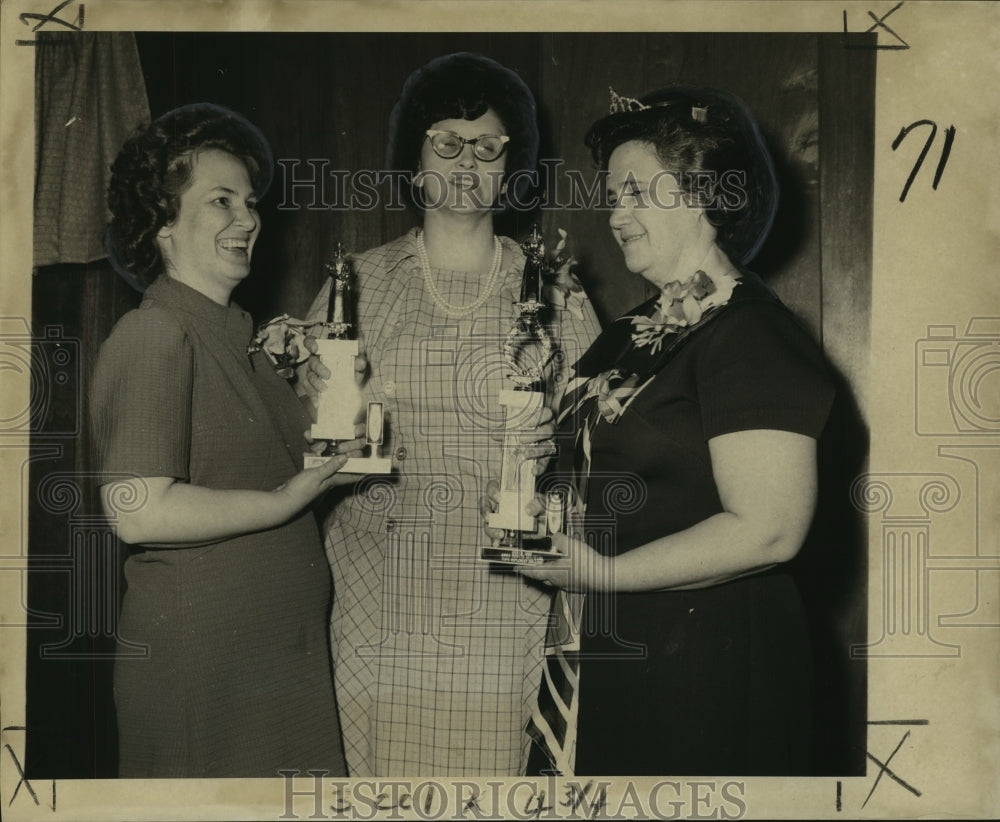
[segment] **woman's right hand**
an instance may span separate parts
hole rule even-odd
[[[273,491],[287,500],[291,516],[309,505],[321,495],[332,488],[353,483],[360,477],[356,474],[339,474],[350,456],[359,456],[365,446],[364,436],[353,440],[338,442],[337,453],[315,467],[304,469]]]
[[[479,509],[484,532],[489,538],[495,546],[506,534],[505,530],[489,527],[489,515],[498,511],[500,503],[500,483],[496,480],[490,480],[486,487],[486,494],[479,499]],[[546,506],[544,496],[537,494],[524,505],[524,513],[537,520],[544,517],[546,513]]]

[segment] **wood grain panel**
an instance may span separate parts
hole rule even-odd
[[[827,35],[821,40],[819,54],[821,83],[819,88],[822,209],[823,340],[828,355],[855,387],[860,389],[867,385],[867,365],[871,308],[873,198],[874,194],[874,82],[876,50],[858,45],[873,44],[875,34]]]
[[[573,205],[571,174],[575,172],[586,187],[594,186],[596,170],[583,140],[588,127],[607,112],[609,83],[624,93],[643,87],[646,81],[646,45],[644,37],[628,34],[550,34],[543,37],[543,104],[552,124],[553,154],[549,158],[564,161],[547,193],[553,207],[546,209],[544,220],[546,237],[555,238],[557,226],[569,231],[570,249],[581,262],[581,277],[604,323],[616,318],[645,298],[651,291],[646,281],[626,269],[608,226],[609,211]]]

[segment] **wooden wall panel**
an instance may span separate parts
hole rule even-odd
[[[32,386],[32,431],[30,461],[21,477],[28,502],[28,551],[32,566],[26,585],[28,611],[25,656],[27,734],[24,765],[29,777],[58,775],[64,778],[110,778],[117,775],[117,732],[112,695],[114,639],[103,630],[116,611],[114,592],[119,555],[93,553],[93,543],[82,544],[80,534],[105,534],[107,530],[92,518],[100,512],[89,431],[86,392],[97,353],[119,316],[139,304],[139,295],[102,260],[88,265],[67,264],[42,267],[32,278],[32,331],[36,339],[49,341],[37,347]],[[57,350],[68,359],[58,366]]]
[[[823,297],[823,342],[828,355],[860,393],[859,402],[864,403],[863,389],[867,386],[867,366],[871,309],[874,178],[874,77],[877,52],[872,48],[858,47],[873,41],[873,35],[856,34],[851,36],[831,35],[822,39],[819,53],[821,85],[819,90],[821,170],[823,229],[821,240]]]
[[[862,649],[867,640],[868,564],[866,522],[849,502],[852,483],[867,469],[868,439],[865,410],[868,382],[868,347],[871,312],[874,168],[875,34],[828,35],[819,38],[819,121],[821,236],[822,342],[840,389],[820,451],[821,498],[829,502],[817,512],[815,559],[802,580],[827,633],[820,638],[828,643],[824,715],[838,732],[832,735],[826,751],[831,771],[836,764],[860,773],[866,765],[860,747],[849,742],[865,738],[867,671]]]
[[[568,171],[580,171],[584,185],[591,186],[596,178],[596,170],[583,141],[587,128],[607,111],[609,82],[625,95],[645,86],[648,74],[646,41],[644,37],[626,34],[591,34],[569,35],[551,34],[543,37],[543,75],[542,104],[552,122],[553,152],[550,157],[565,162],[547,194],[562,207],[549,210],[544,219],[546,237],[555,238],[557,226],[568,230],[570,249],[581,261],[581,276],[603,322],[613,320],[643,300],[651,291],[645,280],[627,270],[608,226],[609,212],[571,205],[572,196]]]

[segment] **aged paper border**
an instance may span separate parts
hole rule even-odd
[[[920,725],[870,724],[868,775],[849,779],[748,779],[737,803],[698,802],[709,790],[682,779],[683,808],[670,810],[677,793],[660,789],[658,811],[696,818],[987,818],[1000,814],[997,774],[1000,757],[1000,575],[996,481],[1000,443],[995,412],[982,430],[960,435],[921,433],[916,418],[926,373],[929,326],[956,332],[951,346],[978,346],[984,357],[981,388],[996,393],[997,337],[968,335],[971,318],[1000,319],[1000,281],[993,270],[1000,213],[993,183],[998,117],[1000,7],[984,2],[904,2],[876,0],[825,2],[653,2],[649,0],[421,2],[174,0],[90,0],[84,26],[92,30],[583,31],[877,31],[881,45],[904,43],[909,47],[879,51],[876,90],[875,203],[870,385],[859,387],[871,433],[870,481],[858,503],[870,513],[870,640],[888,652],[869,661],[869,722],[921,721]],[[102,781],[22,782],[14,757],[23,762],[23,736],[5,732],[0,743],[0,814],[12,819],[101,820],[309,818],[315,811],[311,796],[296,797],[289,817],[284,785],[278,780]],[[30,318],[31,210],[33,183],[33,56],[13,40],[32,36],[18,14],[50,14],[57,0],[3,0],[0,22],[0,205],[0,316]],[[0,437],[0,537],[0,728],[24,725],[24,677],[23,607],[27,504],[22,492],[28,441],[27,434]],[[929,615],[924,640],[956,647],[956,656],[909,656],[905,644],[887,644],[887,595],[923,596]],[[957,128],[955,144],[939,188],[930,186],[941,140],[934,144],[904,204],[898,198],[925,137],[911,138],[899,152],[891,146],[902,127],[924,118]],[[893,527],[919,521],[932,538],[931,558],[917,569],[914,585],[898,585],[887,571],[885,542]],[[523,780],[482,781],[481,813],[531,818],[532,785]],[[607,815],[627,817],[649,813],[657,780],[617,780],[608,793]],[[463,813],[461,788],[478,780],[438,780],[448,803],[445,816],[411,807],[389,812],[361,802],[354,818],[449,818]],[[6,370],[0,416],[28,406],[28,379]],[[558,806],[534,818],[572,818],[574,809]],[[333,815],[334,792],[326,793],[324,818],[353,818]],[[946,618],[978,605],[976,619]],[[408,780],[397,790],[417,792],[421,781]],[[953,477],[954,484],[934,485],[941,474]]]

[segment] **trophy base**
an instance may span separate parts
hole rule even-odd
[[[385,457],[353,457],[348,459],[346,463],[337,473],[342,474],[357,474],[361,475],[376,474],[386,475],[392,472],[391,458]],[[308,469],[317,467],[329,460],[332,456],[318,456],[308,452],[304,457],[304,468]]]
[[[552,542],[550,537],[532,538],[522,538],[515,536],[506,538],[496,545],[484,546],[480,552],[480,560],[488,562],[509,565],[539,565],[565,557],[562,553],[551,548]]]
[[[526,486],[516,490],[502,490],[498,493],[497,502],[497,510],[487,515],[487,523],[491,528],[524,534],[523,539],[543,537],[546,533],[543,523],[538,522],[537,518],[526,510],[526,504],[534,498],[534,476],[527,475]]]

